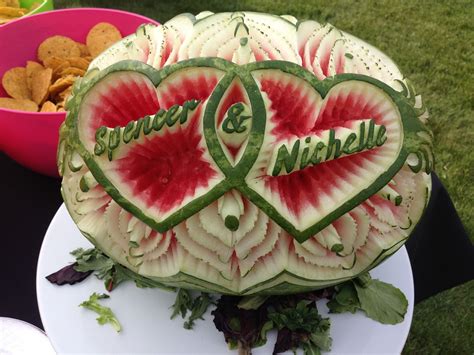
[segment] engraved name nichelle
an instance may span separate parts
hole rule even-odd
[[[332,129],[320,132],[320,133],[298,138],[290,142],[281,144],[274,150],[267,172],[270,175],[275,176],[288,174],[296,170],[300,170],[309,166],[313,166],[325,161],[336,159],[343,156],[361,152],[367,150],[383,145],[387,139],[385,125],[377,125],[373,119],[364,119],[352,122],[352,128],[341,127],[337,129]]]

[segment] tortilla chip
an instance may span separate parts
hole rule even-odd
[[[4,15],[10,17],[20,17],[26,14],[28,11],[27,9],[12,7],[4,6],[0,6],[0,15]]]
[[[85,44],[78,42],[76,42],[76,43],[80,50],[80,57],[86,57],[90,55],[89,50]]]
[[[64,90],[57,94],[55,97],[56,102],[58,107],[64,107],[66,106],[66,102],[71,94],[73,86],[74,85],[71,85]]]
[[[45,101],[42,106],[40,112],[55,112],[57,111],[57,107],[56,106],[53,102],[49,101]]]
[[[109,23],[102,22],[94,26],[89,32],[86,39],[86,44],[92,57],[95,57],[116,42],[122,38],[120,31],[116,27]]]
[[[55,96],[57,94],[61,92],[73,84],[75,80],[75,77],[71,75],[68,76],[60,78],[54,82],[54,84],[49,87],[49,92],[51,96]]]
[[[64,70],[70,67],[70,65],[69,61],[65,60],[62,63],[53,70],[53,80],[56,80],[63,75],[59,74]]]
[[[65,62],[66,62],[66,59],[55,56],[53,56],[46,58],[43,62],[44,66],[50,68],[54,70],[59,66]]]
[[[27,84],[27,73],[25,68],[21,67],[16,67],[11,69],[4,73],[2,80],[2,84],[5,90],[10,97],[18,99],[31,99],[31,94]]]
[[[62,77],[64,77],[68,75],[81,76],[82,76],[85,74],[85,70],[73,67],[69,67],[64,69],[58,74]]]
[[[40,105],[47,99],[49,92],[49,88],[51,84],[52,76],[52,72],[53,72],[51,68],[46,68],[46,69],[38,71],[33,74],[32,81],[32,97],[34,102]]]
[[[88,67],[90,62],[84,58],[80,57],[69,57],[71,58],[67,58],[67,59],[71,65],[73,67],[84,70],[87,70]]]
[[[0,0],[0,6],[3,7],[10,7],[19,8],[20,6],[19,1],[17,0]]]
[[[40,63],[33,61],[27,61],[26,69],[27,79],[27,85],[30,91],[31,91],[32,87],[32,77],[34,72],[39,71],[44,69],[44,68]]]
[[[53,99],[53,103],[54,101],[58,107],[64,107],[66,106],[66,102],[71,94],[72,92],[73,84],[72,84],[62,91],[56,94]]]
[[[38,107],[35,102],[31,101],[32,100],[18,99],[0,97],[0,108],[3,108],[15,110],[32,112],[36,112],[38,111]]]
[[[38,58],[43,62],[48,58],[54,56],[61,58],[74,57],[79,56],[81,52],[75,41],[67,37],[57,35],[50,37],[43,41],[38,48]]]

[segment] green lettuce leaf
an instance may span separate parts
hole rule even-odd
[[[203,316],[211,305],[215,304],[213,299],[206,293],[201,293],[198,297],[193,297],[193,295],[190,291],[181,288],[177,291],[175,302],[172,306],[173,311],[170,318],[173,319],[179,314],[185,320],[189,310],[190,314],[183,326],[186,329],[192,329],[196,320],[200,319],[204,319]]]
[[[357,293],[355,287],[352,282],[348,282],[336,287],[336,293],[333,299],[327,303],[330,313],[343,313],[347,312],[354,313],[360,308],[360,304]]]
[[[195,321],[199,319],[204,320],[203,316],[206,312],[209,306],[214,304],[213,299],[206,293],[200,293],[202,294],[195,298],[190,309],[191,313],[187,321],[183,325],[185,329],[192,329]]]
[[[112,311],[109,307],[102,306],[99,302],[100,299],[105,299],[110,297],[105,294],[101,294],[93,293],[87,301],[82,302],[79,306],[83,307],[92,311],[100,315],[96,319],[101,326],[107,323],[111,324],[114,329],[118,332],[120,332],[122,328],[118,320]]]
[[[264,303],[265,303],[270,296],[266,295],[251,295],[249,296],[244,296],[238,304],[237,306],[238,308],[246,310],[257,309]]]
[[[403,293],[397,288],[390,284],[374,279],[364,287],[354,282],[357,292],[361,309],[366,313],[368,317],[384,324],[396,324],[402,322],[407,311],[408,305],[408,301]]]
[[[180,313],[182,318],[185,318],[186,314],[187,314],[188,310],[192,309],[193,301],[192,295],[191,295],[190,291],[182,288],[178,290],[176,297],[175,302],[172,306],[173,311],[170,318],[173,319]]]
[[[384,324],[396,324],[402,322],[406,313],[408,306],[408,302],[404,294],[397,288],[392,285],[370,277],[369,272],[355,279],[336,286],[336,293],[327,305],[331,313],[338,313],[349,312],[354,313],[359,309],[365,312],[368,317]]]
[[[308,342],[303,344],[303,349],[304,355],[321,355],[321,351],[319,347],[311,342]]]
[[[115,263],[109,258],[103,254],[97,249],[93,248],[85,250],[81,248],[78,248],[70,253],[76,258],[77,265],[75,267],[76,270],[81,272],[94,271],[96,276],[100,279],[104,279],[111,271]]]
[[[317,329],[311,333],[309,337],[312,343],[320,349],[324,351],[330,351],[332,343],[332,339],[330,336],[330,320],[327,318],[322,318],[319,323]]]

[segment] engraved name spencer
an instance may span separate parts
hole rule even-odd
[[[294,139],[288,142],[277,145],[274,151],[268,168],[267,173],[272,176],[285,175],[297,170],[316,165],[322,162],[372,149],[383,145],[387,139],[385,125],[377,125],[373,119],[364,119],[351,122],[349,127],[340,127],[315,133],[307,136]]]
[[[122,144],[127,144],[133,140],[137,140],[143,135],[148,135],[152,132],[160,131],[165,125],[171,128],[176,124],[184,125],[187,121],[191,113],[196,109],[201,100],[190,100],[184,102],[183,106],[177,105],[173,105],[167,110],[161,109],[153,116],[149,115],[134,121],[130,121],[125,127],[118,126],[112,129],[105,126],[98,128],[95,135],[96,141],[94,148],[94,154],[99,156],[106,152],[110,162],[113,158],[113,151]]]

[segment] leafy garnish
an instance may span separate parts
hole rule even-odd
[[[335,287],[336,291],[333,299],[327,303],[327,305],[331,313],[342,313],[347,312],[354,313],[360,308],[360,304],[355,286],[352,282],[347,282]]]
[[[117,280],[115,265],[112,259],[108,257],[95,248],[85,249],[79,248],[71,252],[71,253],[76,259],[77,266],[74,268],[78,271],[92,271],[97,278],[104,281],[105,287],[109,292],[124,280]]]
[[[237,306],[242,309],[247,310],[256,309],[260,307],[270,296],[266,295],[253,295],[249,296],[244,296],[240,301]]]
[[[326,289],[285,296],[274,296],[254,295],[242,297],[221,296],[212,312],[216,328],[222,332],[231,349],[239,348],[239,354],[251,354],[251,349],[266,344],[268,330],[278,329],[277,340],[274,347],[274,354],[299,348],[303,349],[305,355],[319,354],[330,349],[332,340],[329,335],[330,325],[329,319],[320,317],[316,305],[316,301],[323,298],[331,298],[327,305],[331,313],[354,312],[361,309],[369,317],[384,324],[394,324],[402,322],[408,306],[408,301],[400,290],[391,285],[372,278],[366,273],[353,280]],[[95,248],[85,250],[80,247],[71,253],[77,261],[46,277],[51,282],[60,285],[80,282],[92,273],[104,282],[106,288],[109,292],[124,281],[133,280],[138,287],[158,287],[170,291],[176,291],[176,289],[158,283],[136,274],[117,263]],[[185,329],[192,329],[196,320],[201,319],[211,305],[215,304],[213,299],[206,293],[199,294],[178,288],[175,302],[172,307],[171,320],[180,314],[185,321],[183,325]],[[89,299],[79,305],[100,314],[97,320],[100,324],[110,323],[119,333],[121,326],[110,308],[100,305],[98,301],[110,296],[94,293]]]
[[[273,306],[269,308],[268,317],[274,324],[278,331],[277,341],[274,349],[274,353],[282,352],[299,347],[302,347],[306,354],[313,354],[320,350],[329,351],[332,340],[329,335],[330,323],[329,318],[322,318],[319,314],[315,302],[305,300],[301,300],[293,307],[274,309]]]
[[[213,321],[216,327],[219,331],[223,332],[225,340],[232,349],[238,348],[240,354],[250,354],[252,348],[260,346],[266,343],[266,335],[267,331],[273,328],[273,323],[267,317],[267,306],[262,306],[257,309],[247,310],[238,308],[238,303],[243,299],[240,297],[229,296],[223,295],[217,302],[216,309],[211,313],[214,317]]]
[[[157,282],[149,280],[134,273],[117,263],[96,248],[85,249],[79,248],[70,253],[77,259],[75,263],[67,266],[56,272],[46,277],[49,281],[58,285],[73,284],[82,281],[92,273],[99,279],[104,281],[104,285],[107,291],[111,291],[124,281],[134,281],[138,287],[145,288],[145,287],[156,288],[158,287],[168,291],[175,291],[175,288],[162,285]]]
[[[177,293],[175,302],[172,306],[173,311],[170,318],[174,319],[179,313],[183,319],[187,319],[186,318],[188,311],[190,311],[190,315],[183,325],[184,329],[192,329],[196,320],[202,319],[207,310],[210,305],[214,304],[213,299],[206,293],[201,293],[198,297],[193,297],[192,293],[185,289],[179,289]]]
[[[364,287],[360,286],[356,283],[355,284],[361,307],[368,317],[384,324],[396,324],[402,322],[407,311],[408,306],[408,302],[404,294],[397,288],[387,283],[374,279]]]
[[[206,293],[201,293],[201,295],[195,298],[192,304],[191,313],[187,321],[183,325],[185,329],[192,329],[194,325],[195,320],[202,319],[207,310],[210,305],[214,304],[213,299]]]
[[[301,300],[318,301],[318,300],[331,298],[334,295],[335,291],[335,287],[330,287],[319,290],[317,290],[303,293],[295,294],[290,297],[292,297],[296,300]]]
[[[321,354],[321,350],[320,349],[316,344],[309,342],[305,343],[304,343],[303,347],[304,355],[319,355]]]
[[[283,328],[278,331],[277,338],[276,342],[274,346],[273,354],[277,354],[291,349],[295,349],[299,347],[301,340],[301,335],[291,331],[287,328]]]
[[[75,268],[77,265],[77,263],[74,263],[64,267],[57,271],[45,277],[51,283],[61,286],[66,284],[73,285],[82,281],[88,277],[93,271],[81,272],[77,271]]]
[[[77,265],[75,270],[84,272],[87,271],[94,271],[98,277],[104,279],[110,271],[114,265],[113,261],[109,258],[103,254],[96,248],[92,248],[88,249],[79,248],[72,251],[71,253],[76,259]]]
[[[170,318],[173,319],[180,313],[182,318],[186,318],[185,317],[187,313],[192,307],[193,300],[190,291],[180,288],[182,289],[179,289],[176,296],[175,302],[171,307],[173,310],[172,314]]]
[[[327,318],[321,318],[318,326],[310,335],[310,339],[312,343],[324,351],[329,351],[332,344],[332,340],[330,336],[330,320]]]
[[[336,287],[336,293],[333,298],[327,305],[331,313],[336,313],[349,312],[354,313],[358,309],[364,311],[368,317],[384,324],[396,324],[402,322],[406,313],[408,306],[408,302],[404,294],[397,288],[389,284],[376,279],[372,279],[368,273],[366,273],[355,279],[344,283]]]
[[[329,350],[331,342],[329,335],[329,320],[321,317],[317,310],[315,301],[310,299],[319,297],[314,293],[308,293],[289,296],[256,297],[256,296],[241,297],[223,296],[218,300],[216,309],[212,312],[216,328],[224,334],[224,338],[231,348],[238,348],[240,354],[250,354],[252,348],[264,345],[267,340],[267,334],[269,330],[274,329],[278,330],[277,340],[274,349],[274,354],[292,349],[302,348],[309,354],[315,349]],[[243,310],[242,305],[249,308]],[[261,305],[255,307],[256,303]]]
[[[293,308],[284,308],[280,310],[276,310],[272,307],[269,309],[268,318],[274,322],[275,325],[279,330],[285,327],[292,331],[296,331],[299,330],[311,333],[315,329],[316,329],[320,321],[320,317],[316,307],[307,307],[312,302],[302,300]]]
[[[96,319],[101,326],[107,323],[111,324],[114,329],[118,332],[120,332],[122,328],[118,320],[115,316],[111,309],[108,307],[102,306],[98,301],[101,299],[105,299],[110,297],[105,294],[98,294],[94,292],[87,301],[82,302],[79,306],[83,307],[92,311],[100,315]]]

